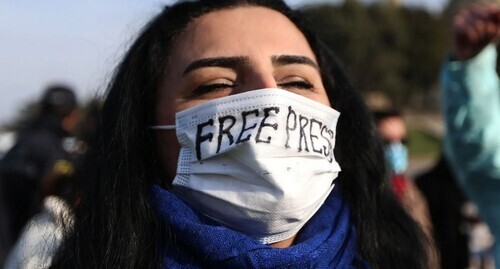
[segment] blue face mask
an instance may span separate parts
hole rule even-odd
[[[392,142],[386,146],[385,150],[385,154],[386,160],[390,168],[393,173],[398,174],[404,173],[407,168],[408,164],[408,151],[407,147],[400,142]]]

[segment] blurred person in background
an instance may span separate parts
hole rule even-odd
[[[4,269],[35,269],[48,268],[52,261],[54,255],[63,240],[64,230],[72,226],[73,220],[73,208],[78,202],[81,190],[76,183],[85,181],[80,177],[83,175],[82,170],[91,169],[91,167],[86,167],[84,162],[85,154],[89,154],[95,147],[97,141],[95,136],[100,109],[100,104],[99,100],[92,100],[82,108],[81,120],[77,131],[74,163],[75,171],[72,176],[61,182],[54,182],[56,185],[51,188],[53,190],[49,195],[44,198],[41,212],[37,214],[29,220],[11,251],[4,265]]]
[[[407,173],[409,161],[409,153],[407,145],[407,131],[406,124],[400,111],[396,110],[377,110],[373,112],[377,129],[384,146],[385,161],[389,171],[389,180],[393,191],[396,196],[405,209],[421,227],[430,240],[432,237],[432,225],[430,219],[428,206],[426,200]],[[429,248],[434,268],[437,268],[438,258],[433,248]]]
[[[0,188],[5,220],[2,229],[4,251],[1,252],[5,256],[18,237],[23,227],[30,218],[41,210],[43,204],[42,199],[59,191],[74,174],[73,153],[72,143],[66,140],[76,128],[79,121],[79,112],[75,93],[69,87],[62,85],[55,85],[47,88],[39,101],[39,115],[32,120],[24,129],[19,132],[17,142],[0,162]]]
[[[500,36],[500,9],[498,4],[468,5],[453,18],[453,31],[454,51],[444,62],[441,76],[442,106],[445,119],[446,129],[444,153],[465,194],[477,205],[480,217],[489,225],[491,231],[496,238],[500,238],[500,87],[498,75],[496,71],[497,61],[497,50],[495,46]],[[496,243],[495,254],[495,263],[500,267],[500,246]]]

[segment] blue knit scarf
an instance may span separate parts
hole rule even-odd
[[[311,218],[298,235],[293,246],[286,248],[275,248],[265,245],[246,235],[216,224],[197,212],[172,193],[157,186],[152,187],[152,202],[159,218],[168,225],[172,243],[166,243],[163,247],[163,268],[327,268],[369,268],[366,262],[357,254],[355,230],[350,220],[347,203],[341,198],[339,187],[335,188],[317,213]]]

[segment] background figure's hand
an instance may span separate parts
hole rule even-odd
[[[457,15],[455,17],[453,23],[453,35],[456,55],[459,60],[466,60],[478,54],[484,47],[490,43],[496,43],[500,36],[500,6],[496,5],[476,5],[462,11]]]

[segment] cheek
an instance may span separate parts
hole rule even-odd
[[[328,95],[322,80],[320,76],[316,77],[312,82],[316,89],[314,91],[309,97],[311,99],[324,105],[331,107],[331,103],[330,103]]]
[[[159,134],[156,135],[156,143],[159,149],[160,159],[163,170],[166,177],[165,179],[167,184],[170,185],[176,174],[177,166],[177,162],[179,154],[180,148],[180,144],[179,144],[176,136],[175,131],[169,130],[167,131],[159,131]]]
[[[331,106],[328,95],[327,96],[326,90],[322,84],[321,84],[319,88],[316,93],[315,93],[310,97],[309,98],[324,105],[331,107]]]
[[[318,95],[313,98],[313,100],[330,107],[331,105],[328,97],[325,92],[325,94],[323,95]]]

